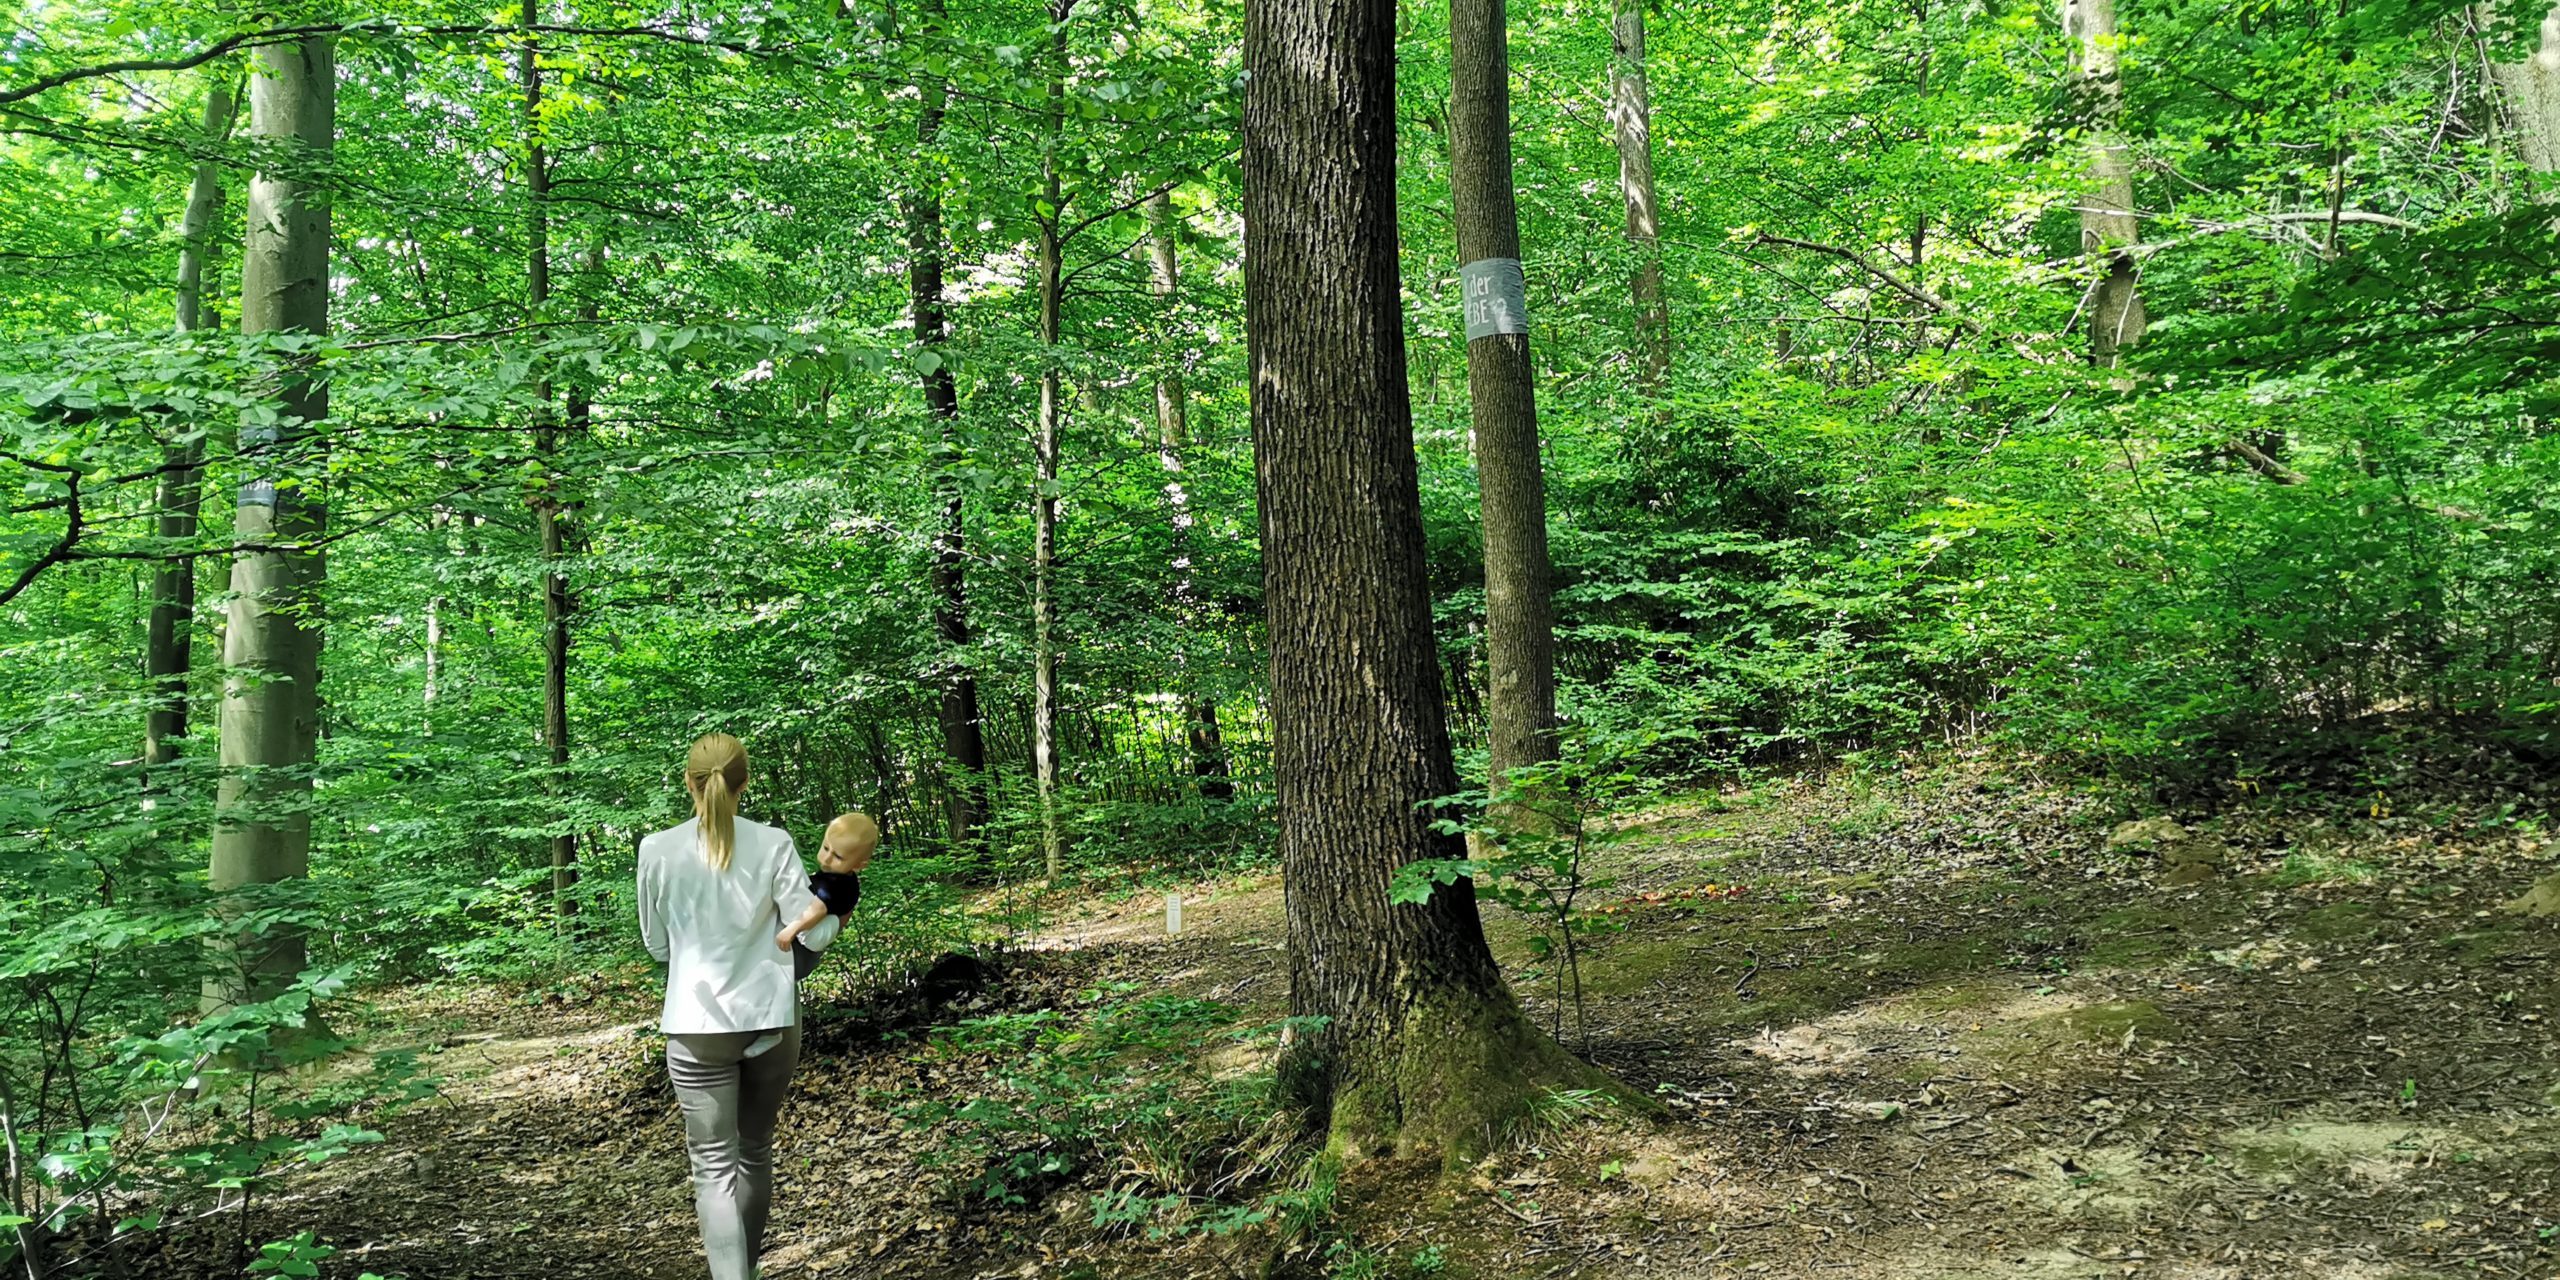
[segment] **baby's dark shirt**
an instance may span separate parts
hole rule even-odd
[[[827,908],[830,914],[841,917],[847,914],[858,902],[860,894],[859,873],[839,873],[820,871],[812,874],[809,885],[811,891]]]

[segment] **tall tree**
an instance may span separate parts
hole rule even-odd
[[[318,661],[322,635],[315,615],[324,578],[325,499],[319,471],[303,457],[328,409],[327,384],[293,361],[273,416],[243,425],[240,451],[247,476],[238,491],[233,531],[242,548],[233,559],[224,659],[226,679],[219,715],[221,775],[209,881],[216,891],[306,875],[310,829],[307,797],[318,735]],[[335,141],[335,42],[324,35],[255,48],[249,92],[251,132],[263,145],[260,169],[249,179],[242,273],[242,331],[246,334],[325,334],[329,319],[330,212],[325,167]],[[278,932],[240,940],[238,975],[207,995],[217,1002],[258,996],[288,982],[301,968],[305,950],[298,934]]]
[[[1544,486],[1513,181],[1506,0],[1452,0],[1450,134],[1453,209],[1464,294],[1465,326],[1484,547],[1487,604],[1489,783],[1498,788],[1511,769],[1553,760],[1556,754],[1553,614]]]
[[[1619,163],[1619,183],[1626,210],[1625,234],[1638,256],[1629,287],[1637,326],[1636,361],[1639,387],[1649,395],[1659,395],[1669,368],[1671,334],[1659,252],[1659,216],[1656,202],[1644,0],[1613,0],[1610,115]]]
[[[156,497],[157,533],[171,555],[154,572],[146,642],[146,674],[151,686],[144,745],[145,768],[163,766],[176,758],[179,742],[187,733],[195,587],[195,561],[175,554],[179,546],[197,536],[201,501],[202,425],[188,422],[164,453]],[[221,165],[207,157],[196,165],[182,219],[175,305],[175,330],[181,334],[214,327],[219,323],[204,297],[209,275],[215,274],[215,232],[224,200]],[[228,138],[237,108],[228,67],[210,77],[201,126],[208,145]]]
[[[911,331],[921,351],[925,408],[937,428],[932,486],[941,515],[933,540],[930,580],[937,642],[937,717],[947,761],[957,775],[946,797],[947,828],[954,847],[970,843],[987,809],[986,752],[976,679],[966,657],[972,640],[966,585],[967,546],[958,389],[955,372],[941,351],[951,336],[945,295],[945,233],[939,151],[947,113],[948,87],[945,78],[929,73],[919,80],[918,173],[904,201]],[[921,0],[922,35],[937,38],[945,11],[945,0]]]
[[[1170,533],[1174,578],[1171,591],[1178,622],[1188,630],[1198,619],[1199,603],[1192,573],[1194,516],[1186,471],[1191,446],[1187,389],[1180,369],[1170,364],[1155,382],[1159,459],[1167,477],[1163,489]],[[1233,785],[1225,750],[1216,698],[1201,688],[1197,672],[1184,667],[1182,695],[1191,768],[1201,797],[1221,801],[1233,796]],[[1157,297],[1170,301],[1180,294],[1178,238],[1170,191],[1159,191],[1147,200],[1149,288]]]
[[[1246,11],[1243,173],[1249,378],[1270,655],[1273,742],[1287,907],[1293,1013],[1325,1019],[1293,1046],[1285,1070],[1294,1091],[1326,1117],[1334,1150],[1347,1157],[1430,1150],[1458,1160],[1484,1150],[1542,1087],[1586,1072],[1524,1019],[1485,942],[1471,882],[1460,880],[1418,904],[1393,904],[1390,887],[1402,864],[1461,853],[1454,839],[1435,833],[1422,805],[1455,789],[1430,612],[1407,379],[1396,222],[1393,0],[1250,0]]]
[[[2060,18],[2064,35],[2071,41],[2071,85],[2077,119],[2088,140],[2090,161],[2089,182],[2080,207],[2083,254],[2100,261],[2103,271],[2085,299],[2093,362],[2103,366],[2116,364],[2120,351],[2140,344],[2147,322],[2138,286],[2134,248],[2138,235],[2130,151],[2122,131],[2123,98],[2116,0],[2062,0]]]
[[[532,502],[544,568],[542,576],[544,614],[543,740],[557,789],[571,759],[568,677],[572,655],[572,624],[575,607],[564,564],[572,538],[559,463],[561,428],[552,416],[552,386],[547,380],[536,387],[535,450],[544,461],[541,485]],[[550,200],[551,172],[542,116],[543,83],[537,38],[531,32],[540,22],[538,0],[522,0],[518,21],[527,32],[517,51],[524,137],[527,202],[527,310],[539,318],[551,299]],[[575,912],[570,892],[576,882],[578,843],[574,830],[565,825],[549,840],[554,912],[564,920]],[[572,408],[583,419],[583,404]]]
[[[2517,131],[2519,152],[2535,173],[2560,172],[2560,6],[2555,6],[2542,18],[2533,52],[2522,61],[2492,61],[2489,71],[2502,92]],[[2486,25],[2493,20],[2484,10],[2481,21]]]
[[[1069,52],[1067,25],[1075,0],[1049,0],[1050,66],[1042,139],[1040,195],[1037,201],[1038,334],[1042,349],[1038,415],[1034,442],[1033,761],[1046,873],[1053,882],[1062,874],[1063,842],[1058,813],[1059,768],[1057,722],[1056,543],[1059,488],[1059,447],[1065,409],[1060,344],[1063,337],[1064,270],[1062,236],[1063,194],[1059,152],[1064,140]]]

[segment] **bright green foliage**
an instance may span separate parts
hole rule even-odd
[[[1660,413],[1615,390],[1630,336],[1604,135],[1589,108],[1606,49],[1599,9],[1574,5],[1524,14],[1522,80],[1557,106],[1522,121],[1523,207],[1540,299],[1568,675],[1586,722],[1660,731],[1663,764],[1743,760],[2006,725],[2032,745],[2171,769],[2232,743],[2415,709],[2533,725],[2549,707],[2550,654],[2525,618],[2549,615],[2548,541],[2540,528],[2560,252],[2533,178],[2507,153],[2460,7],[2367,6],[2346,14],[2127,3],[2120,13],[2152,336],[2123,378],[2097,377],[2069,325],[2087,279],[2071,207],[2083,162],[2051,13],[2036,6],[1665,7],[1652,14],[1657,147],[1680,348],[1673,386]],[[1462,368],[1424,347],[1418,401],[1446,427],[1425,472],[1451,538],[1463,538]],[[1442,147],[1429,103],[1417,101],[1408,142],[1412,245],[1427,245]],[[1430,266],[1424,329],[1446,324],[1451,263],[1443,251]],[[1448,558],[1453,623],[1471,608],[1455,554]],[[2253,469],[2233,442],[2273,451],[2279,474]]]
[[[629,868],[638,835],[684,816],[674,768],[687,738],[717,727],[751,743],[749,812],[799,833],[856,806],[880,814],[889,838],[830,995],[850,995],[985,932],[963,900],[1030,874],[1030,424],[1040,371],[1054,363],[1070,392],[1059,482],[1063,801],[1078,871],[1191,877],[1269,858],[1271,813],[1236,181],[1239,5],[1082,0],[1068,13],[1060,208],[1041,192],[1050,14],[1033,4],[696,4],[676,26],[651,9],[545,0],[531,32],[503,11],[406,0],[380,11],[118,1],[19,6],[0,53],[0,628],[0,1070],[31,1153],[100,1151],[169,1197],[293,1157],[268,1128],[179,1175],[123,1134],[172,1081],[136,1044],[266,1032],[198,1013],[209,938],[279,924],[310,935],[311,982],[530,976],[630,958]],[[2553,721],[2560,537],[2560,252],[2549,176],[2527,172],[2483,58],[2519,59],[2536,7],[2407,0],[2308,6],[2121,0],[2121,56],[2149,337],[2116,370],[2088,366],[2079,218],[2090,138],[2051,7],[2022,1],[1658,4],[1647,11],[1673,367],[1658,397],[1640,391],[1608,96],[1608,4],[1546,0],[1512,6],[1517,175],[1538,360],[1567,719],[1632,749],[1609,767],[1649,784],[1984,732],[2129,771],[2196,775],[2417,717],[2540,742]],[[311,883],[213,905],[205,900],[223,607],[242,429],[272,424],[279,380],[304,367],[330,382],[331,417],[276,466],[331,507]],[[1445,10],[1415,3],[1401,23],[1401,187],[1417,436],[1448,705],[1462,751],[1481,734],[1483,592],[1447,199]],[[243,187],[257,167],[316,171],[333,193],[333,334],[235,336]],[[337,29],[340,141],[332,159],[200,133],[204,94],[245,74],[238,37]],[[142,642],[154,567],[175,556],[196,573],[192,736],[179,763],[141,774]],[[937,694],[952,663],[976,675],[990,749],[987,842],[950,848]],[[229,188],[206,293],[222,325],[170,335],[179,213],[200,158]],[[924,351],[908,323],[909,197],[942,201],[952,341]],[[540,729],[544,577],[558,570],[573,592],[569,765],[555,771]],[[958,488],[971,641],[945,649],[932,570],[946,482]],[[210,459],[200,535],[160,539],[155,484],[172,449],[197,442]],[[1070,226],[1063,342],[1039,344],[1028,247],[1041,218]],[[528,302],[529,141],[549,155],[550,301]],[[1155,418],[1158,377],[1179,372],[1189,400],[1178,532]],[[1140,206],[1162,188],[1177,214],[1181,291],[1151,291]],[[953,441],[925,412],[923,375],[951,368],[962,400]],[[573,921],[551,897],[546,844],[579,839]],[[576,537],[555,564],[534,530],[536,502],[565,503]],[[546,84],[529,127],[514,55],[531,39]],[[939,143],[917,143],[924,82],[949,88]],[[290,1123],[292,1143],[332,1143],[317,1114]],[[1557,876],[1553,848],[1504,854]]]

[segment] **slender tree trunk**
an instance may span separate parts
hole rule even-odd
[[[552,385],[546,381],[538,387],[534,445],[543,462],[542,488],[534,497],[533,506],[543,562],[544,636],[543,739],[553,776],[552,792],[556,801],[572,753],[568,690],[575,604],[563,564],[572,540],[559,465],[560,429],[551,416]],[[530,34],[517,52],[526,152],[528,251],[528,310],[539,317],[552,294],[548,207],[551,176],[541,117],[543,85],[536,40]],[[554,916],[564,922],[576,912],[571,894],[577,879],[578,838],[573,830],[564,828],[549,840]],[[538,0],[522,0],[519,23],[529,30],[541,22]]]
[[[1040,216],[1038,238],[1039,332],[1043,350],[1034,451],[1034,655],[1033,758],[1046,874],[1053,883],[1062,875],[1063,845],[1058,812],[1059,766],[1057,724],[1055,594],[1059,443],[1065,409],[1058,348],[1062,338],[1063,271],[1060,232],[1062,188],[1058,152],[1063,140],[1068,47],[1065,25],[1073,0],[1053,0],[1050,9],[1052,63],[1042,161],[1045,210]]]
[[[1167,370],[1156,382],[1159,458],[1167,477],[1164,487],[1174,574],[1171,592],[1178,625],[1187,633],[1197,627],[1200,610],[1192,576],[1192,530],[1195,522],[1186,485],[1186,468],[1190,446],[1186,388],[1179,370]],[[1199,688],[1197,675],[1186,668],[1180,674],[1190,769],[1200,797],[1220,801],[1232,798],[1233,786],[1214,699]],[[1150,288],[1156,296],[1170,300],[1179,293],[1179,260],[1170,195],[1161,191],[1148,201]]]
[[[248,547],[233,560],[224,657],[226,680],[219,715],[221,776],[208,880],[216,891],[306,875],[311,822],[306,804],[318,733],[318,663],[322,637],[317,616],[326,563],[315,542],[325,533],[326,515],[315,469],[296,457],[327,413],[327,385],[304,370],[287,379],[276,425],[241,428],[245,480],[236,499],[235,537]],[[327,332],[330,229],[328,194],[311,170],[327,160],[335,142],[334,45],[326,36],[256,48],[249,94],[252,134],[285,147],[279,170],[258,172],[248,184],[241,329],[245,334]],[[286,985],[302,968],[305,947],[299,933],[279,930],[237,938],[236,977],[218,978],[208,997],[213,1004],[260,997]]]
[[[1510,295],[1522,283],[1512,172],[1505,0],[1452,0],[1450,137],[1453,210],[1463,276],[1468,282],[1466,335],[1487,587],[1489,706],[1489,784],[1498,789],[1509,770],[1556,759],[1551,577],[1532,361],[1525,314],[1525,294]]]
[[[433,736],[436,704],[442,695],[443,653],[446,630],[443,616],[448,602],[442,594],[433,594],[426,601],[424,623],[424,669],[421,696],[421,725],[424,735]],[[450,514],[440,510],[430,517],[433,552],[441,559],[445,553],[445,530],[450,520]]]
[[[142,759],[147,770],[173,762],[187,733],[196,567],[194,559],[162,560],[154,573],[146,645],[146,676],[151,687]],[[225,199],[220,166],[209,160],[197,164],[181,224],[181,243],[176,294],[175,329],[181,334],[215,327],[219,320],[203,298],[216,257],[214,232]],[[170,550],[197,537],[201,499],[202,437],[192,434],[167,446],[156,492],[156,532]],[[203,125],[208,143],[227,139],[237,110],[228,69],[217,71],[208,88]]]
[[[938,352],[950,339],[944,294],[944,225],[940,181],[929,161],[940,141],[946,112],[947,86],[939,76],[920,81],[919,149],[926,157],[905,206],[912,334],[922,350],[937,357],[922,379],[926,410],[938,429],[934,491],[941,510],[930,572],[937,639],[942,652],[938,668],[937,718],[946,758],[958,775],[945,803],[949,835],[955,849],[969,846],[988,807],[987,756],[977,684],[966,657],[972,641],[966,590],[967,550],[958,393],[955,374]],[[920,0],[929,33],[937,31],[945,10],[944,0]]]
[[[2083,253],[2103,262],[2104,273],[2093,286],[2087,300],[2093,362],[2106,367],[2116,363],[2120,352],[2140,344],[2148,320],[2138,290],[2136,264],[2130,249],[2138,240],[2130,150],[2122,134],[2122,86],[2115,0],[2062,0],[2061,24],[2073,50],[2072,88],[2081,120],[2090,138],[2091,190],[2084,195],[2080,209]]]
[[[1471,882],[1448,885],[1421,904],[1394,905],[1388,891],[1401,864],[1462,854],[1458,840],[1433,832],[1422,805],[1455,790],[1428,599],[1397,260],[1394,87],[1395,8],[1391,0],[1247,0],[1245,49],[1248,84],[1243,150],[1250,389],[1271,660],[1272,724],[1291,957],[1291,1012],[1325,1020],[1295,1041],[1283,1065],[1290,1090],[1321,1112],[1339,1156],[1434,1151],[1455,1162],[1485,1151],[1547,1085],[1593,1078],[1523,1017],[1484,941]]]
[[[2490,72],[2516,125],[2519,153],[2533,172],[2544,174],[2560,171],[2560,7],[2555,7],[2542,19],[2534,52],[2520,62],[2491,62]],[[2479,25],[2487,29],[2494,20],[2487,6],[2477,11]]]
[[[1651,111],[1647,65],[1644,0],[1612,0],[1611,116],[1620,168],[1620,187],[1626,209],[1625,235],[1636,250],[1638,264],[1629,284],[1637,328],[1636,360],[1639,388],[1651,397],[1661,394],[1670,361],[1671,335],[1659,253],[1659,226],[1651,142]]]

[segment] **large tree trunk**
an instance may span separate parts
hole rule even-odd
[[[1042,361],[1034,445],[1033,762],[1046,875],[1053,883],[1062,875],[1063,847],[1058,810],[1059,771],[1056,691],[1055,579],[1059,441],[1063,425],[1064,401],[1059,345],[1062,338],[1063,270],[1060,232],[1062,188],[1058,152],[1063,140],[1068,49],[1065,25],[1073,0],[1053,0],[1050,11],[1052,61],[1042,161],[1045,204],[1038,229],[1039,321]]]
[[[955,374],[938,352],[950,339],[944,292],[944,225],[940,180],[928,163],[918,166],[918,178],[905,203],[912,334],[922,350],[938,357],[922,380],[927,413],[938,428],[934,490],[942,518],[934,538],[930,580],[939,648],[937,716],[946,758],[956,774],[946,802],[947,826],[954,848],[967,847],[987,809],[986,750],[976,681],[965,657],[971,642],[966,586],[965,496],[960,472],[959,401]],[[926,77],[918,86],[922,104],[918,127],[919,150],[928,155],[939,145],[946,112],[947,86],[940,77]],[[928,31],[938,30],[945,0],[921,0]]]
[[[1660,395],[1670,362],[1670,325],[1659,253],[1659,224],[1651,143],[1651,113],[1647,64],[1644,0],[1613,0],[1611,86],[1611,116],[1620,168],[1620,186],[1626,209],[1625,235],[1636,250],[1638,262],[1629,287],[1637,325],[1636,363],[1639,388],[1649,396]]]
[[[568,688],[574,606],[563,563],[572,539],[557,457],[561,432],[551,416],[552,386],[546,381],[538,387],[534,444],[543,461],[542,490],[534,496],[533,507],[544,565],[543,590],[545,626],[542,736],[552,770],[555,799],[571,758]],[[528,310],[539,317],[552,293],[548,211],[550,171],[541,118],[542,84],[536,41],[530,37],[518,49],[518,69],[523,98],[528,204]],[[554,916],[565,921],[576,911],[570,894],[577,879],[577,835],[565,828],[549,841]],[[529,30],[540,23],[538,0],[521,0],[520,23]]]
[[[156,495],[156,531],[172,558],[162,561],[154,572],[146,644],[146,676],[150,686],[143,757],[146,770],[173,762],[187,733],[195,587],[195,560],[176,557],[177,547],[197,537],[201,496],[202,437],[196,436],[175,441],[165,450]],[[208,158],[196,166],[182,220],[174,328],[181,334],[214,327],[219,321],[203,297],[215,257],[214,229],[225,199],[220,166]],[[208,144],[227,139],[237,110],[228,69],[216,72],[208,88],[203,125]]]
[[[1489,698],[1489,785],[1499,790],[1508,771],[1556,759],[1553,616],[1542,468],[1512,175],[1505,0],[1452,0],[1450,137],[1453,209],[1463,279],[1467,281],[1466,334],[1486,573]]]
[[[313,426],[327,415],[327,385],[304,372],[287,379],[276,427],[242,427],[243,482],[236,501],[235,538],[247,547],[233,561],[224,658],[226,681],[219,714],[221,775],[208,879],[216,891],[306,875],[310,827],[307,799],[318,734],[318,660],[322,638],[317,615],[326,562],[316,544],[326,528],[319,470],[300,458]],[[251,133],[290,157],[284,172],[258,172],[249,180],[242,276],[242,331],[249,336],[274,332],[325,333],[328,327],[330,222],[327,194],[303,165],[324,162],[335,143],[334,45],[326,36],[256,48],[250,90]],[[288,983],[304,964],[303,940],[289,930],[238,939],[237,974],[220,976],[208,996],[214,1003],[261,997]]]
[[[2078,114],[2090,140],[2090,187],[2080,207],[2083,253],[2102,262],[2104,274],[2093,284],[2086,303],[2094,364],[2115,365],[2121,351],[2140,344],[2147,322],[2137,283],[2136,264],[2131,250],[2138,240],[2130,150],[2122,134],[2122,89],[2115,0],[2061,0],[2061,26],[2072,43],[2072,88]]]
[[[2555,7],[2542,19],[2534,52],[2522,62],[2492,62],[2490,72],[2500,89],[2517,131],[2519,153],[2534,173],[2560,172],[2560,7]],[[2480,12],[2480,24],[2485,27],[2493,20],[2485,7]]]
[[[1197,626],[1200,609],[1192,577],[1192,530],[1195,522],[1186,485],[1186,468],[1190,446],[1186,388],[1179,370],[1169,368],[1156,382],[1159,457],[1167,478],[1163,489],[1170,531],[1174,577],[1171,593],[1178,625],[1188,632]],[[1215,700],[1200,689],[1196,674],[1184,669],[1181,678],[1187,744],[1195,786],[1204,800],[1232,799],[1233,787]],[[1179,292],[1179,260],[1170,195],[1160,191],[1148,201],[1150,289],[1157,296],[1171,301]]]
[[[1393,905],[1389,887],[1403,863],[1462,854],[1456,839],[1434,833],[1422,805],[1455,790],[1428,599],[1397,265],[1394,88],[1395,7],[1389,0],[1248,0],[1245,45],[1248,82],[1243,150],[1250,389],[1271,661],[1272,715],[1295,1014],[1326,1019],[1295,1043],[1283,1068],[1293,1092],[1319,1110],[1341,1157],[1434,1150],[1455,1162],[1485,1151],[1544,1087],[1588,1074],[1523,1017],[1485,943],[1470,882],[1448,886],[1420,905]]]

